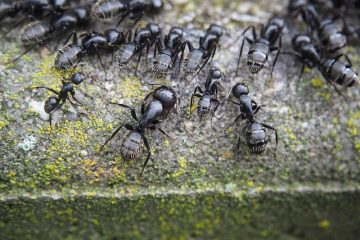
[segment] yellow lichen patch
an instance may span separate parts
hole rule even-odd
[[[163,142],[163,146],[165,147],[169,147],[170,145],[170,143],[168,139],[165,139]]]
[[[228,159],[232,159],[234,157],[234,153],[230,151],[224,151],[222,155],[223,158]]]
[[[15,65],[15,63],[11,61],[19,54],[20,54],[20,50],[17,46],[16,43],[12,43],[10,49],[9,49],[4,53],[1,55],[0,59],[1,63],[6,64],[6,68],[13,68]]]
[[[247,187],[251,188],[254,187],[254,182],[250,180],[251,181],[247,181],[247,185],[246,183]]]
[[[304,69],[304,73],[311,73],[312,71],[312,69],[308,67],[305,67]]]
[[[350,116],[347,122],[347,131],[351,137],[352,137],[354,142],[354,146],[359,156],[360,156],[360,140],[359,136],[360,122],[360,112],[352,112],[351,111]]]
[[[313,78],[312,80],[311,78],[311,83],[313,87],[318,88],[320,88],[324,86],[324,81],[320,78]]]
[[[69,78],[71,74],[72,73],[77,71],[77,69],[72,69],[65,71],[56,70],[54,67],[54,62],[55,56],[48,56],[47,58],[46,56],[38,67],[39,70],[35,72],[32,79],[32,83],[31,87],[44,86],[48,86],[48,87],[57,89],[61,84],[61,80],[64,78]]]
[[[292,129],[288,128],[285,128],[286,133],[287,133],[290,140],[291,141],[297,140],[296,139],[296,137]]]
[[[132,98],[141,99],[144,97],[145,93],[140,89],[142,85],[140,81],[140,78],[135,78],[137,77],[131,78],[127,77],[122,80],[117,89],[117,90],[122,96],[122,98],[127,98],[134,99]]]
[[[176,178],[184,174],[186,170],[187,166],[187,159],[183,157],[179,157],[177,161],[179,166],[179,170],[178,170],[171,175],[173,176],[171,177]]]
[[[0,130],[1,130],[9,124],[9,122],[5,120],[1,120],[3,121],[0,121]]]
[[[329,220],[325,219],[321,220],[319,223],[319,227],[325,230],[326,230],[330,227],[330,223],[331,224]]]

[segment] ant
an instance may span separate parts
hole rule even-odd
[[[84,56],[94,50],[98,57],[102,67],[105,72],[105,68],[99,53],[98,48],[114,48],[122,43],[125,37],[123,33],[119,32],[115,29],[108,29],[104,34],[95,32],[82,34],[82,38],[81,43],[79,43],[77,33],[75,32],[72,33],[65,42],[65,47],[59,51],[55,59],[55,68],[59,70],[66,70],[72,67],[75,68],[77,64],[81,61]],[[66,44],[72,39],[72,43]]]
[[[179,53],[184,51],[184,45],[182,41],[183,34],[183,30],[178,27],[172,27],[169,32],[165,37],[163,44],[160,38],[157,39],[154,52],[154,57],[152,71],[156,78],[161,78],[168,74],[173,67],[177,59]]]
[[[48,17],[49,13],[54,14],[60,14],[70,7],[70,1],[68,0],[24,0],[9,4],[5,2],[0,3],[0,21],[7,17],[13,18],[21,13],[26,16],[20,20],[10,27],[8,31],[3,34],[4,37],[11,31],[25,21],[30,17],[38,19],[42,19],[44,17]]]
[[[130,63],[136,54],[140,54],[139,55],[135,71],[136,74],[138,66],[142,55],[142,52],[145,47],[147,48],[146,57],[148,56],[149,50],[156,40],[161,33],[161,29],[157,24],[153,23],[148,23],[145,28],[142,28],[136,31],[134,35],[133,40],[131,40],[131,29],[128,33],[127,41],[125,44],[121,45],[120,49],[116,53],[116,59],[120,67],[127,65]]]
[[[189,52],[187,56],[184,61],[185,65],[186,74],[192,74],[196,72],[200,72],[210,59],[213,59],[220,39],[223,34],[223,27],[219,25],[215,24],[211,24],[207,30],[205,36],[200,38],[199,43],[199,48],[195,48],[190,41],[184,42],[188,46]],[[201,65],[202,61],[204,63]]]
[[[246,28],[241,35],[243,35],[250,29],[252,29],[253,40],[247,37],[243,39],[239,54],[236,73],[238,76],[238,72],[241,58],[245,41],[246,40],[250,45],[247,57],[247,65],[249,69],[252,74],[258,73],[264,66],[268,59],[269,54],[274,51],[278,51],[273,62],[270,77],[271,78],[275,64],[276,64],[280,52],[281,44],[281,32],[285,26],[285,22],[283,18],[275,16],[270,19],[265,27],[261,24],[260,36],[258,39],[256,32],[255,27],[252,25]],[[275,41],[279,41],[279,45],[274,47]]]
[[[25,26],[22,30],[22,35],[21,39],[25,46],[29,46],[25,51],[15,58],[10,62],[14,62],[21,58],[24,55],[34,49],[37,45],[41,45],[52,38],[56,33],[58,34],[71,28],[78,24],[83,24],[89,20],[89,13],[87,9],[83,7],[77,7],[62,15],[57,19],[51,23],[43,20],[41,21],[36,21],[32,22]]]
[[[318,47],[312,43],[312,38],[306,34],[300,33],[293,37],[292,42],[295,52],[285,52],[285,54],[291,54],[296,56],[303,64],[301,69],[300,80],[304,70],[305,65],[311,68],[317,67],[327,82],[334,87],[338,94],[342,95],[343,94],[339,91],[334,83],[348,87],[350,87],[354,85],[358,78],[357,74],[353,71],[351,62],[349,58],[345,55],[341,55],[335,58],[322,58]],[[339,62],[339,58],[343,56],[344,56],[348,62],[347,64],[340,61]]]
[[[117,24],[117,27],[128,15],[130,19],[134,20],[134,27],[141,19],[145,13],[152,13],[156,14],[162,10],[164,4],[162,0],[129,0],[125,1],[121,0],[98,0],[92,8],[92,12],[94,16],[100,19],[111,19],[116,16],[121,15],[121,17]]]
[[[72,75],[69,80],[69,81],[62,80],[63,85],[60,91],[60,92],[50,88],[41,86],[42,87],[35,87],[31,89],[45,89],[52,92],[58,96],[53,96],[49,97],[45,102],[44,109],[47,114],[49,114],[49,119],[50,127],[52,124],[52,114],[59,110],[65,103],[68,100],[71,105],[72,105],[76,110],[77,106],[82,105],[75,96],[75,92],[73,84],[78,85],[84,81],[87,77],[82,73],[78,72],[73,74]],[[75,101],[76,103],[72,102]]]
[[[191,97],[190,110],[190,114],[194,101],[194,97],[198,97],[199,99],[197,107],[197,113],[200,118],[201,119],[205,118],[209,115],[211,111],[212,111],[212,116],[213,117],[220,103],[221,102],[217,99],[218,87],[222,87],[220,80],[222,79],[226,80],[225,75],[218,67],[214,66],[210,69],[209,77],[206,79],[204,92],[199,85],[197,85]],[[212,105],[215,104],[213,111],[212,109]]]
[[[129,123],[120,125],[101,147],[100,152],[106,144],[124,127],[130,131],[122,142],[120,149],[120,153],[123,158],[127,160],[133,160],[139,158],[144,144],[147,150],[147,156],[141,170],[140,177],[142,176],[144,170],[147,165],[151,155],[149,142],[145,134],[146,129],[154,130],[158,130],[167,137],[170,137],[164,130],[157,126],[161,121],[163,117],[172,109],[179,100],[174,90],[168,86],[162,85],[146,96],[141,107],[141,118],[138,117],[134,108],[124,104],[110,103],[122,107],[130,109],[132,118],[138,123],[135,125]],[[147,99],[151,96],[152,98],[150,102],[146,103]]]
[[[242,83],[238,83],[230,90],[228,96],[231,92],[235,98],[239,99],[239,103],[233,101],[229,101],[239,106],[240,114],[229,127],[231,126],[241,118],[241,120],[245,120],[247,121],[241,132],[245,134],[245,138],[248,146],[251,153],[258,154],[264,152],[267,144],[270,140],[270,137],[266,135],[266,128],[275,131],[276,142],[275,151],[278,144],[278,137],[277,130],[273,127],[267,124],[259,122],[255,120],[254,116],[260,109],[263,105],[259,106],[256,102],[249,97],[249,90],[247,86]],[[237,148],[240,149],[241,134],[238,139],[238,143]]]

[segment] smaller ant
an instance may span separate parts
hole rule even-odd
[[[253,40],[247,37],[243,39],[239,54],[236,73],[238,74],[239,67],[244,45],[245,39],[250,45],[247,57],[247,65],[249,69],[252,74],[258,73],[264,66],[268,59],[269,54],[274,51],[278,51],[272,65],[270,77],[271,78],[275,64],[276,64],[280,52],[281,44],[281,32],[285,26],[285,22],[283,18],[276,16],[269,19],[267,26],[266,24],[265,28],[264,25],[261,25],[260,36],[258,39],[255,28],[252,24],[244,30],[242,34],[243,35],[250,29],[252,29]],[[276,41],[279,41],[279,46],[274,46]]]
[[[173,109],[178,100],[178,98],[174,90],[168,86],[162,85],[149,94],[145,97],[141,107],[141,118],[138,117],[134,108],[124,104],[110,103],[122,107],[130,109],[132,118],[138,123],[135,125],[129,123],[120,125],[101,147],[100,152],[106,144],[124,127],[130,131],[123,140],[120,149],[120,153],[123,158],[127,160],[133,160],[139,158],[144,144],[147,150],[147,156],[141,170],[140,177],[142,176],[144,170],[147,165],[151,155],[149,142],[145,134],[146,129],[154,130],[158,130],[167,137],[171,138],[164,130],[157,126],[172,108]],[[152,97],[150,102],[146,103],[149,97]]]
[[[169,32],[164,38],[164,42],[163,44],[159,37],[156,42],[154,54],[155,58],[153,61],[153,66],[152,71],[156,78],[161,78],[168,74],[175,64],[179,53],[184,51],[184,46],[182,40],[183,34],[183,30],[178,27],[172,27]]]
[[[189,40],[184,43],[188,46],[189,52],[184,60],[185,64],[185,68],[186,74],[192,74],[200,72],[207,63],[212,60],[215,54],[220,39],[223,34],[223,27],[219,25],[215,24],[211,24],[207,30],[205,36],[200,38],[199,43],[199,48],[195,48]]]
[[[103,69],[106,73],[105,67],[101,59],[100,54],[98,50],[100,48],[107,48],[114,49],[122,43],[125,38],[124,33],[120,32],[115,29],[107,29],[104,34],[96,32],[86,33],[80,36],[84,38],[82,38],[81,43],[79,43],[77,33],[73,32],[68,38],[65,43],[65,47],[59,51],[55,59],[55,68],[59,70],[66,70],[70,68],[75,68],[80,61],[88,54],[92,51],[95,51],[97,55]],[[72,39],[72,43],[66,44]]]
[[[239,102],[229,101],[239,106],[240,114],[229,127],[231,126],[240,119],[247,121],[245,125],[241,130],[242,134],[245,133],[245,138],[248,146],[251,153],[258,154],[262,153],[265,149],[267,144],[270,140],[270,137],[266,135],[266,128],[275,131],[276,142],[275,151],[278,144],[278,137],[277,130],[273,127],[267,124],[259,122],[255,120],[254,116],[260,109],[263,105],[259,106],[256,102],[249,97],[249,90],[247,86],[242,83],[238,83],[230,90],[228,96],[231,92],[235,98],[239,99]],[[241,134],[238,139],[238,143],[237,148],[240,149]]]
[[[50,127],[52,124],[52,114],[59,110],[65,103],[68,100],[71,105],[72,105],[76,110],[77,106],[82,105],[75,96],[75,91],[73,85],[73,84],[78,85],[84,81],[87,77],[86,77],[83,73],[79,72],[72,74],[72,75],[69,80],[69,81],[62,80],[63,85],[60,91],[60,92],[50,88],[41,86],[42,87],[35,87],[31,89],[45,89],[52,92],[58,96],[53,96],[49,97],[45,102],[44,109],[47,114],[49,114],[49,119]],[[76,103],[72,102],[75,101]]]
[[[146,60],[151,46],[154,44],[161,33],[161,29],[157,24],[153,23],[148,23],[145,28],[137,29],[134,35],[133,40],[131,40],[131,29],[128,33],[127,40],[125,44],[121,45],[120,49],[116,53],[116,59],[120,67],[127,65],[131,62],[135,55],[137,54],[139,55],[136,67],[134,72],[136,73],[142,54],[142,52],[145,47],[147,48],[146,55]]]
[[[226,80],[225,75],[218,67],[214,66],[210,70],[209,77],[206,79],[204,92],[199,85],[197,85],[191,97],[190,110],[190,114],[194,101],[194,97],[200,98],[197,105],[197,113],[201,120],[205,118],[212,112],[212,117],[213,117],[220,103],[221,102],[217,99],[218,87],[222,87],[220,79]],[[215,106],[212,111],[213,103]]]

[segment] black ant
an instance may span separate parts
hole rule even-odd
[[[4,37],[11,31],[28,19],[28,17],[39,19],[49,16],[49,14],[54,14],[52,15],[60,14],[70,7],[70,1],[66,0],[21,0],[23,1],[18,1],[14,3],[10,4],[4,2],[0,3],[0,21],[5,18],[9,17],[13,18],[19,14],[27,16],[23,18],[10,27],[8,31],[3,34]]]
[[[120,67],[127,65],[131,62],[135,55],[137,54],[139,55],[136,67],[134,72],[136,73],[142,54],[143,49],[146,47],[147,48],[146,55],[146,59],[148,55],[149,50],[161,33],[161,29],[157,24],[153,23],[148,23],[145,28],[142,28],[136,31],[134,35],[133,40],[131,40],[131,31],[128,32],[127,42],[125,44],[121,45],[120,49],[116,53],[116,59]]]
[[[131,132],[126,135],[126,136],[121,145],[120,149],[120,153],[123,158],[127,160],[131,160],[139,158],[144,143],[147,150],[147,156],[141,170],[140,177],[141,177],[144,170],[147,165],[151,155],[149,143],[145,134],[146,129],[154,130],[158,130],[169,138],[169,136],[164,130],[156,125],[161,122],[163,117],[172,109],[178,101],[178,98],[174,90],[168,86],[162,85],[146,96],[141,107],[141,118],[138,117],[134,108],[123,104],[111,103],[122,107],[130,109],[132,118],[136,120],[137,125],[129,124],[124,124],[118,127],[112,135],[106,141],[101,147],[100,152],[106,144],[124,127]],[[151,101],[146,104],[147,100],[151,95],[152,97]]]
[[[103,68],[105,72],[105,68],[100,56],[98,49],[101,48],[111,48],[113,49],[121,44],[125,38],[123,33],[118,31],[115,29],[108,29],[104,34],[95,32],[83,34],[82,37],[81,43],[79,43],[78,37],[76,32],[73,32],[68,38],[65,43],[66,45],[72,37],[72,42],[59,51],[55,59],[55,68],[59,70],[66,70],[70,68],[75,68],[85,55],[94,50],[95,51]]]
[[[172,27],[169,32],[164,39],[164,44],[159,37],[156,43],[154,52],[155,58],[153,61],[153,66],[152,71],[156,78],[161,78],[168,74],[175,64],[179,53],[184,51],[184,45],[182,41],[183,31],[180,27]]]
[[[40,21],[35,21],[30,23],[23,28],[21,32],[21,39],[25,46],[29,46],[27,50],[26,50],[18,56],[14,58],[11,62],[14,62],[21,58],[24,55],[32,50],[38,45],[43,44],[57,34],[59,34],[79,24],[83,24],[89,20],[89,13],[87,9],[83,7],[77,7],[65,13],[51,23],[44,20]]]
[[[73,84],[78,85],[84,81],[87,77],[86,77],[83,73],[79,72],[72,74],[72,75],[69,80],[69,81],[62,80],[63,85],[59,93],[58,91],[47,87],[35,87],[31,89],[45,89],[52,92],[58,96],[53,96],[49,97],[45,102],[44,109],[47,114],[49,114],[49,119],[50,127],[52,124],[52,114],[59,110],[65,103],[67,99],[71,105],[72,105],[76,110],[77,106],[82,105],[75,96],[75,91],[73,85]],[[72,102],[75,101],[76,103]]]
[[[285,54],[292,54],[296,56],[303,64],[301,69],[300,80],[304,70],[305,65],[311,68],[317,67],[327,82],[334,87],[337,92],[342,95],[340,91],[337,88],[334,83],[348,87],[353,86],[357,80],[358,76],[352,69],[352,65],[350,59],[346,55],[341,55],[335,58],[322,58],[320,51],[318,47],[312,43],[312,38],[305,34],[300,33],[293,37],[292,42],[295,52],[285,52]],[[348,63],[346,64],[338,60],[343,56],[344,56]]]
[[[100,19],[111,19],[121,14],[121,17],[117,25],[119,25],[128,15],[130,19],[134,20],[134,27],[141,19],[145,13],[157,13],[161,11],[163,7],[163,0],[129,0],[125,1],[121,0],[98,0],[92,8],[92,12],[94,16]]]
[[[262,153],[265,149],[267,144],[270,140],[269,136],[267,136],[265,128],[271,129],[275,132],[276,142],[275,151],[278,144],[278,137],[277,130],[273,127],[267,124],[259,122],[255,120],[254,115],[259,111],[262,106],[258,106],[258,104],[249,97],[249,90],[247,86],[242,83],[237,83],[229,92],[229,96],[231,92],[235,98],[239,99],[239,103],[232,101],[231,102],[239,106],[240,114],[234,121],[230,126],[231,126],[241,118],[241,120],[245,120],[247,121],[241,132],[245,134],[245,138],[248,146],[251,153],[258,154]],[[237,148],[240,149],[241,134],[238,139],[238,143]]]
[[[199,99],[197,106],[197,113],[200,119],[206,118],[211,112],[213,117],[220,103],[221,102],[217,99],[218,87],[222,87],[221,83],[221,79],[226,80],[225,75],[218,67],[213,66],[210,70],[210,72],[205,84],[205,90],[203,91],[200,86],[196,86],[196,87],[191,97],[190,110],[190,114],[194,101],[194,97],[198,97]],[[213,108],[213,104],[216,106]]]
[[[208,61],[214,57],[220,39],[223,34],[223,27],[219,25],[215,24],[211,24],[207,30],[205,36],[200,38],[199,43],[199,48],[194,48],[191,42],[188,41],[184,43],[188,46],[189,52],[184,60],[185,64],[185,68],[186,74],[192,74],[201,71]]]
[[[253,40],[247,37],[243,38],[242,44],[240,49],[236,72],[238,73],[240,62],[245,41],[246,40],[250,45],[247,57],[247,65],[249,69],[252,74],[258,73],[264,66],[268,59],[269,54],[274,51],[278,51],[273,62],[270,78],[271,78],[273,70],[278,58],[280,52],[281,44],[281,32],[285,26],[285,22],[283,18],[275,16],[270,19],[265,27],[261,24],[260,36],[258,39],[254,25],[248,27],[243,31],[242,36],[250,29],[252,29]],[[279,41],[279,45],[274,47],[275,41]]]

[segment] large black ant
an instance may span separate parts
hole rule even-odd
[[[184,45],[182,41],[183,31],[180,27],[172,27],[169,32],[164,39],[164,44],[159,37],[155,46],[155,51],[154,53],[155,57],[153,61],[153,66],[152,71],[156,78],[161,78],[168,74],[175,64],[179,53],[184,51]]]
[[[126,136],[121,145],[120,149],[120,153],[123,158],[127,160],[131,160],[139,158],[144,143],[147,150],[147,156],[142,168],[140,175],[141,176],[151,156],[149,143],[145,134],[146,129],[154,130],[158,130],[165,135],[169,137],[169,136],[164,130],[157,126],[167,114],[176,105],[179,100],[174,90],[168,86],[162,85],[146,96],[141,107],[141,118],[138,118],[135,109],[127,105],[115,103],[111,103],[122,107],[130,109],[132,118],[137,121],[137,125],[129,124],[124,124],[118,127],[112,135],[106,141],[101,147],[100,152],[106,144],[124,127],[131,132],[126,135]],[[152,97],[151,101],[147,102],[148,97]]]
[[[111,19],[121,14],[121,17],[117,25],[118,25],[127,17],[134,20],[134,24],[135,26],[139,20],[143,17],[145,13],[158,13],[163,7],[163,0],[129,0],[125,1],[121,0],[99,0],[93,5],[92,12],[94,16],[100,19]]]
[[[271,76],[279,55],[281,46],[281,32],[285,26],[285,22],[283,18],[276,16],[270,19],[265,27],[261,24],[260,36],[258,39],[254,25],[248,27],[243,31],[242,35],[244,35],[248,30],[252,29],[253,40],[247,37],[243,39],[239,54],[239,57],[237,65],[237,73],[238,73],[240,62],[245,41],[246,40],[250,45],[247,57],[247,65],[249,69],[252,74],[258,73],[264,66],[268,59],[269,54],[274,51],[278,51],[273,62],[270,76]],[[279,46],[274,46],[276,41],[279,41]]]
[[[72,105],[76,110],[77,106],[82,105],[79,101],[75,96],[75,91],[73,85],[73,84],[78,85],[83,82],[86,78],[86,77],[83,73],[79,72],[72,74],[72,76],[68,80],[70,81],[64,81],[67,79],[63,79],[62,82],[63,86],[59,92],[51,88],[40,86],[42,87],[35,87],[31,89],[45,89],[52,92],[58,96],[53,96],[49,97],[45,102],[44,109],[47,114],[49,114],[49,119],[50,127],[52,124],[52,114],[59,110],[65,103],[68,100],[71,105]],[[75,101],[76,103],[72,102]]]
[[[205,36],[200,38],[199,43],[199,48],[195,48],[189,40],[184,43],[188,46],[189,52],[184,60],[185,66],[185,70],[186,74],[192,74],[201,71],[203,67],[207,64],[210,59],[213,59],[220,39],[223,34],[223,27],[219,25],[215,24],[211,24],[207,30]]]
[[[269,136],[267,136],[265,128],[273,130],[275,132],[276,142],[275,151],[278,144],[278,137],[277,130],[273,127],[267,124],[259,122],[255,120],[254,115],[259,111],[261,107],[254,101],[249,97],[249,90],[247,86],[242,83],[237,83],[229,92],[229,96],[231,92],[234,97],[238,99],[240,103],[232,101],[231,102],[239,106],[240,114],[234,121],[230,126],[231,126],[241,118],[241,120],[245,120],[247,121],[241,132],[245,134],[245,138],[248,146],[251,153],[258,154],[262,153],[265,149],[267,144],[270,140]],[[237,148],[240,149],[241,134],[238,139],[238,143]]]
[[[148,23],[145,28],[142,28],[136,31],[134,35],[133,40],[131,40],[131,31],[128,32],[127,42],[121,45],[120,49],[116,53],[116,59],[120,67],[127,65],[131,62],[135,55],[139,54],[137,64],[135,69],[135,73],[136,73],[142,54],[143,49],[146,47],[147,48],[146,55],[146,59],[148,55],[149,50],[161,33],[161,29],[157,24],[153,23]]]
[[[206,118],[212,111],[212,116],[214,115],[220,103],[217,97],[218,87],[222,87],[221,82],[222,79],[225,80],[225,75],[218,67],[214,66],[210,70],[209,76],[206,80],[205,85],[205,90],[202,90],[200,86],[196,86],[196,87],[191,97],[190,108],[190,114],[194,101],[194,97],[198,97],[199,99],[197,106],[197,113],[200,119]],[[212,106],[215,104],[215,107]]]
[[[312,43],[312,38],[306,34],[300,33],[293,37],[292,42],[295,52],[284,52],[287,54],[292,54],[296,56],[303,64],[301,69],[300,80],[304,70],[305,65],[311,68],[317,67],[327,82],[334,87],[337,92],[342,95],[340,91],[337,88],[334,83],[348,87],[350,87],[354,85],[358,78],[357,74],[353,71],[351,61],[346,55],[341,55],[335,58],[326,58],[321,56],[320,51],[318,47]],[[343,63],[338,59],[343,56],[344,56],[348,63]]]

